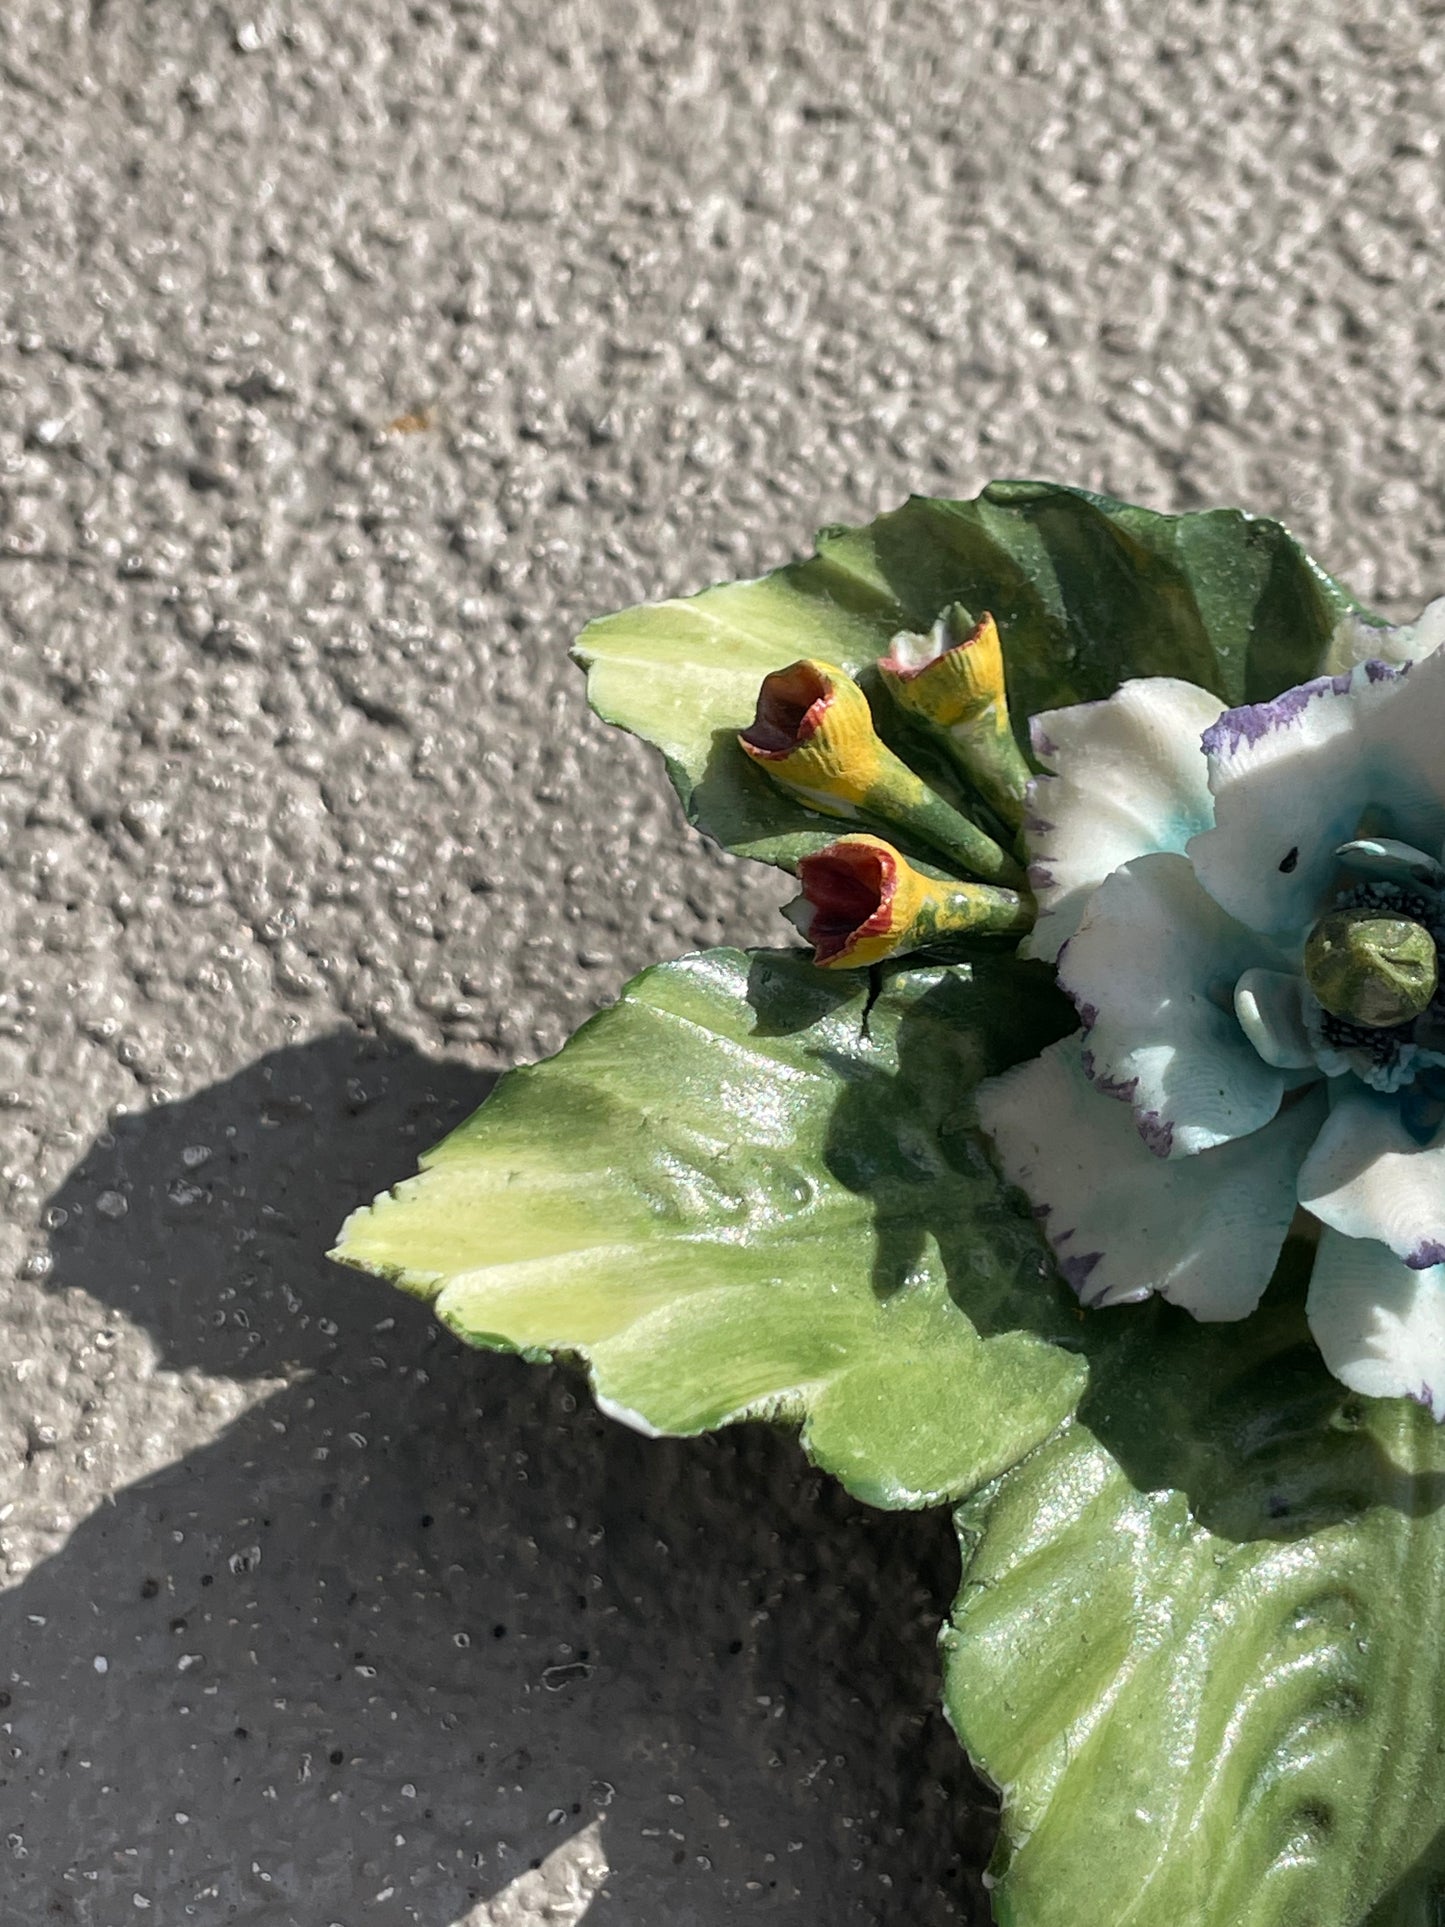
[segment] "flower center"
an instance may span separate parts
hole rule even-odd
[[[1377,905],[1356,905],[1332,909],[1315,924],[1306,945],[1304,964],[1306,980],[1322,1008],[1336,1018],[1369,1029],[1385,1029],[1408,1023],[1425,1011],[1433,999],[1440,978],[1436,940],[1424,925],[1404,915],[1383,914]]]

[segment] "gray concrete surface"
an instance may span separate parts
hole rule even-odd
[[[1283,515],[1361,589],[1402,614],[1443,587],[1440,8],[1385,0],[806,1],[308,0],[11,0],[0,12],[0,1117],[7,1210],[0,1256],[0,1920],[9,1923],[240,1922],[262,1927],[545,1920],[692,1927],[742,1920],[919,1927],[982,1921],[989,1814],[935,1713],[933,1635],[956,1571],[944,1520],[870,1517],[806,1472],[790,1444],[763,1434],[653,1446],[597,1419],[564,1377],[461,1353],[418,1312],[319,1258],[339,1218],[477,1100],[496,1068],[546,1052],[648,959],[721,938],[776,937],[777,885],[688,837],[650,756],[588,720],[564,644],[589,613],[768,565],[804,548],[815,524],[866,517],[914,489],[969,493],[996,472],[1071,478],[1170,508],[1233,500]]]

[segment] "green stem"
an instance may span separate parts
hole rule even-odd
[[[965,934],[1022,935],[1032,928],[1036,918],[1036,905],[1031,897],[1012,890],[986,885],[973,885],[942,893],[937,903],[927,906],[915,926],[919,943],[925,943]]]
[[[882,749],[879,778],[862,798],[861,809],[881,825],[906,833],[929,845],[954,866],[987,882],[1021,888],[1026,886],[1025,870],[995,840],[936,793],[890,751]]]
[[[980,719],[978,723],[961,724],[937,733],[954,764],[1011,829],[1019,829],[1025,816],[1027,787],[1033,775],[1011,730],[998,731],[990,717]]]

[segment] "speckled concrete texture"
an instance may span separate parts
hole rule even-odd
[[[726,861],[686,832],[650,755],[589,721],[564,646],[589,613],[767,566],[805,548],[813,525],[868,516],[914,489],[970,494],[993,473],[1077,479],[1167,508],[1230,500],[1282,515],[1361,591],[1402,614],[1445,585],[1445,349],[1438,270],[1445,51],[1439,6],[1376,0],[1023,0],[714,0],[441,0],[184,5],[177,0],[13,0],[0,11],[0,1091],[7,1215],[0,1246],[0,1918],[9,1923],[451,1926],[455,1922],[931,1927],[983,1922],[989,1811],[940,1722],[932,1637],[957,1571],[945,1520],[873,1517],[839,1497],[769,1434],[652,1446],[596,1418],[564,1376],[461,1353],[420,1312],[320,1258],[338,1220],[476,1102],[496,1069],[546,1052],[646,960],[717,939],[776,938],[777,880]]]

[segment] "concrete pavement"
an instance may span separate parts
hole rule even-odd
[[[957,1573],[945,1520],[873,1518],[808,1473],[790,1442],[760,1434],[651,1446],[594,1416],[564,1376],[461,1353],[416,1310],[319,1257],[348,1206],[397,1175],[510,1064],[548,1052],[644,962],[707,942],[779,940],[777,879],[726,860],[686,832],[652,756],[589,719],[564,648],[589,614],[786,560],[822,522],[865,519],[913,490],[970,494],[995,473],[1075,480],[1169,509],[1229,501],[1280,515],[1361,592],[1402,615],[1445,587],[1440,135],[1445,48],[1430,10],[1341,0],[937,4],[935,0],[567,0],[545,11],[501,0],[183,6],[172,0],[12,0],[0,18],[0,935],[0,1573],[0,1912],[8,1923],[231,1922],[278,1927],[576,1918],[606,1857],[588,1927],[981,1924],[990,1810],[937,1715],[933,1635]]]

